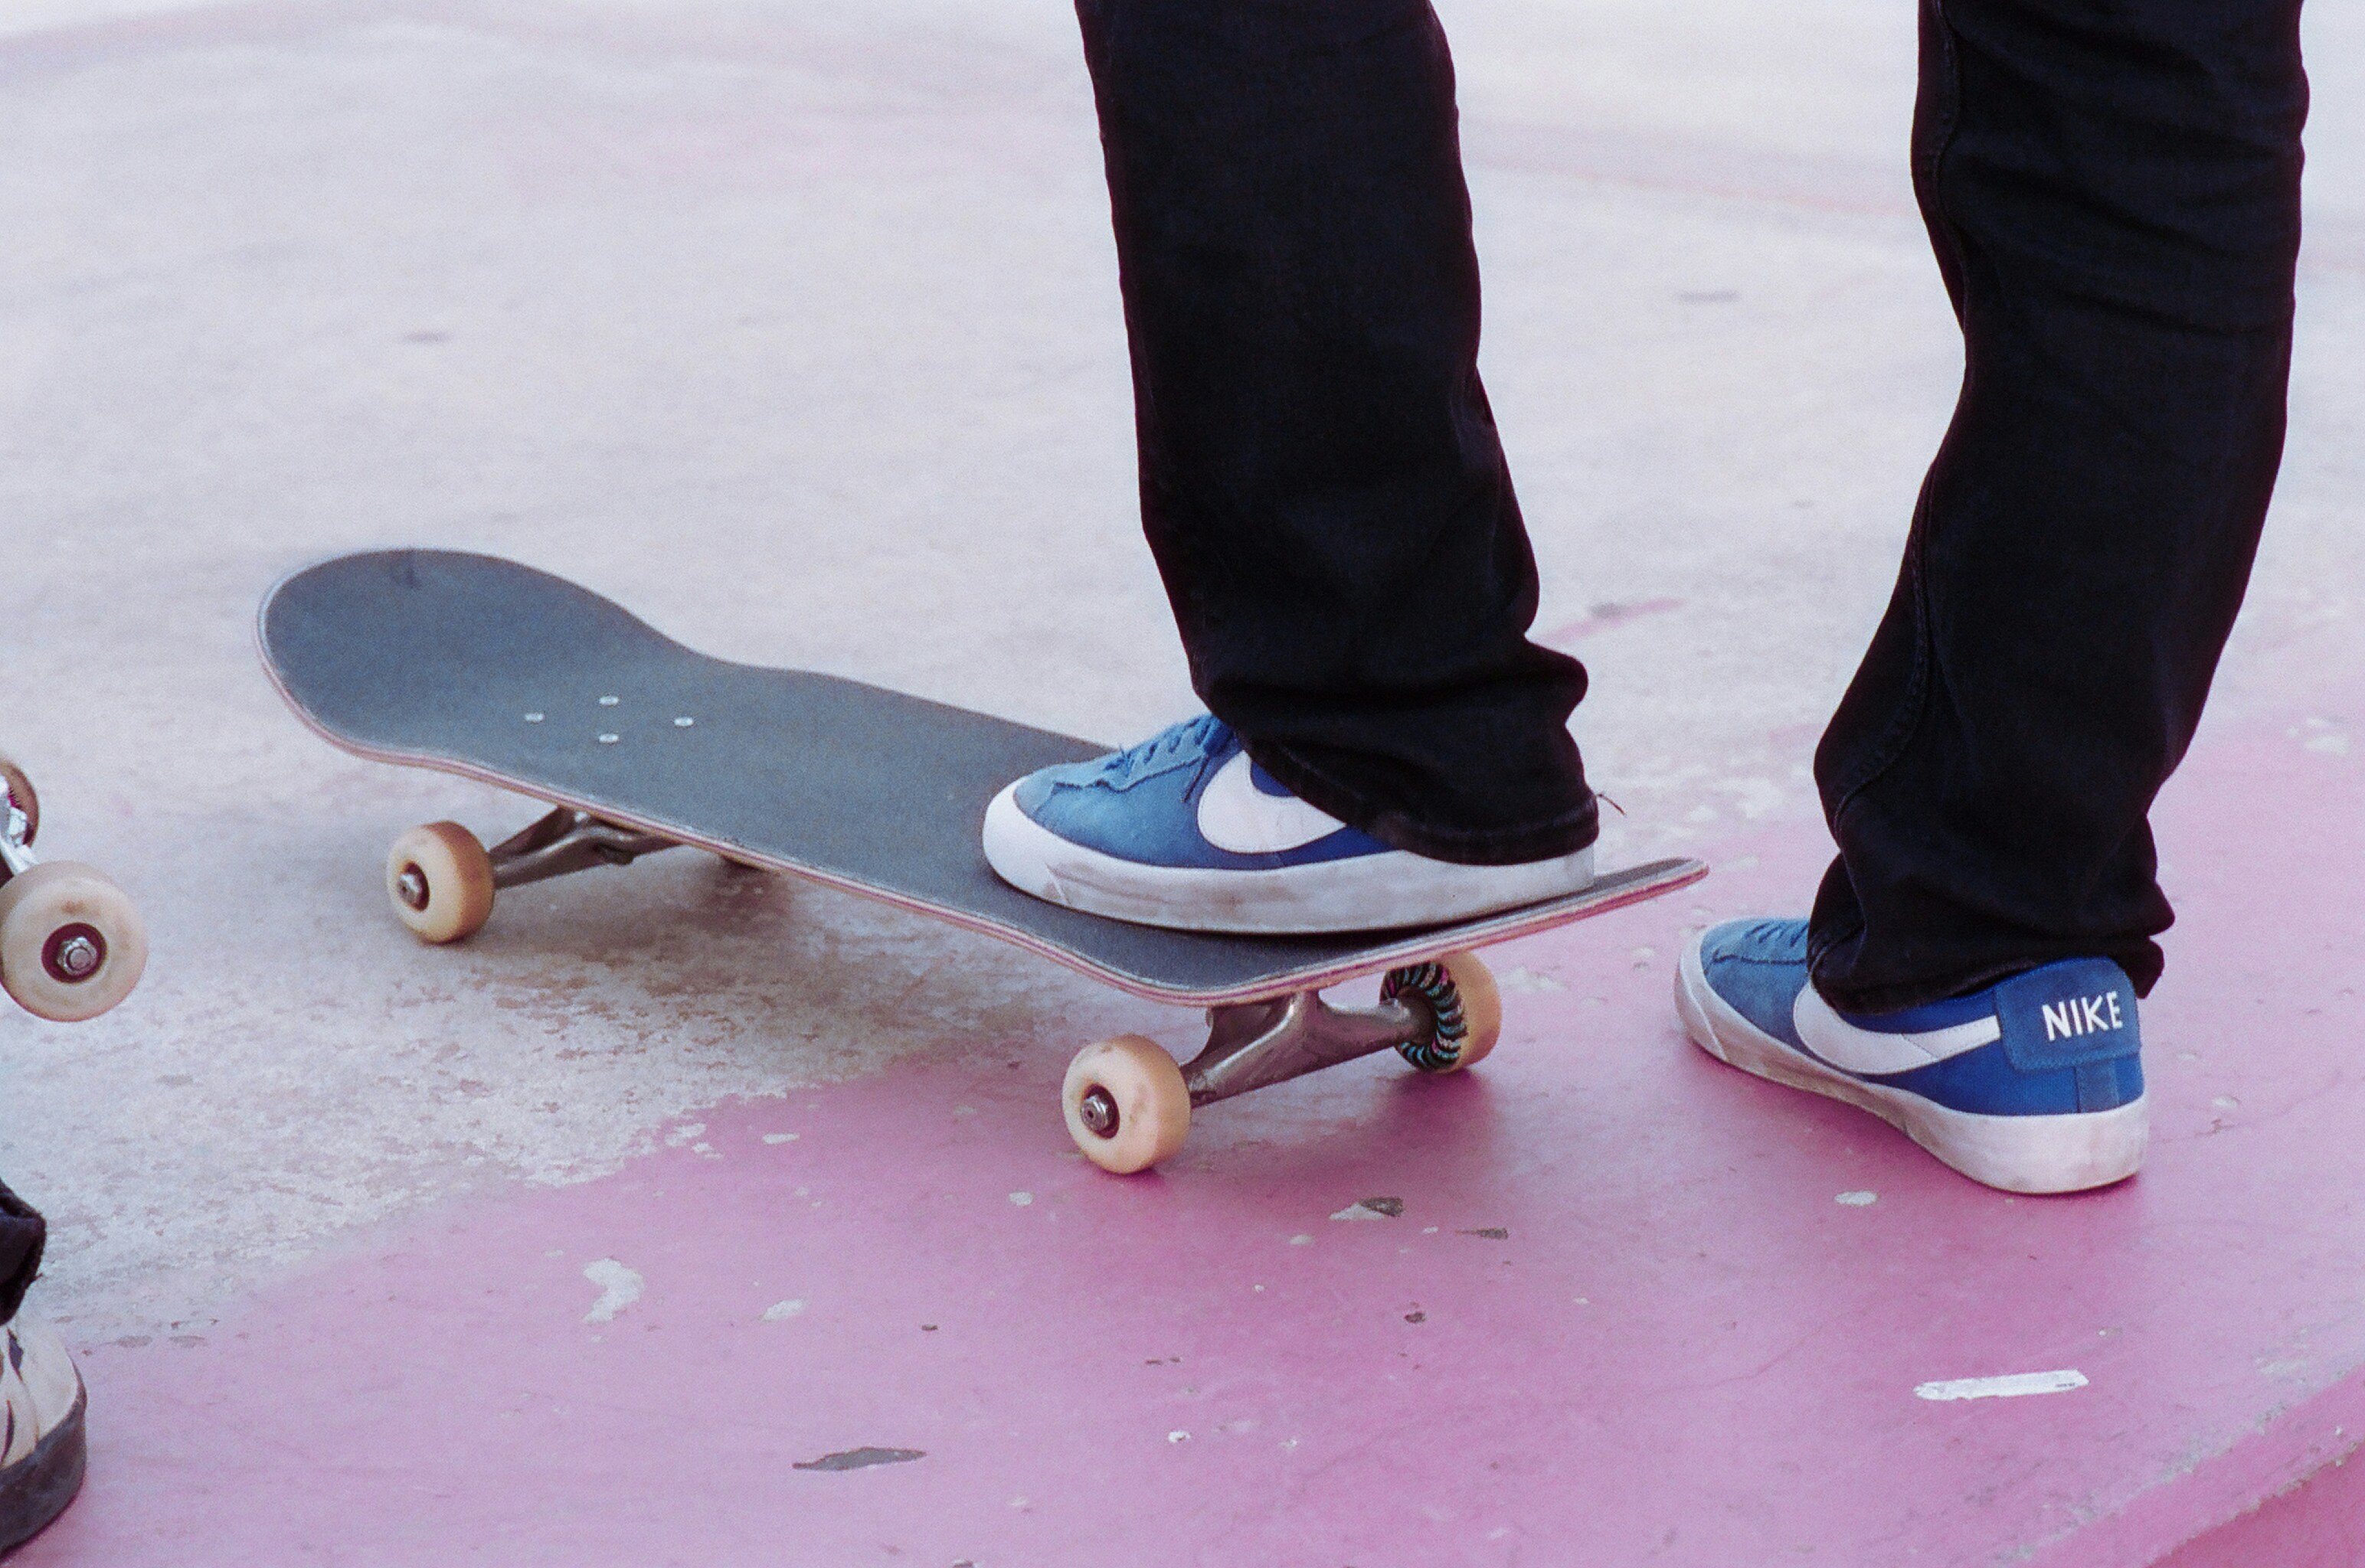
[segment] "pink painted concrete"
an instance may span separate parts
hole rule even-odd
[[[29,1567],[244,1562],[1220,1564],[2146,1564],[2318,1469],[2365,1433],[2365,1146],[2356,1061],[2365,826],[2350,765],[2267,727],[2204,746],[2162,806],[2162,833],[2181,911],[2168,980],[2146,1011],[2157,1142],[2137,1182],[2081,1199],[2014,1201],[1956,1179],[1870,1120],[1744,1079],[1684,1046],[1668,1017],[1668,969],[1687,924],[1800,902],[1822,857],[1818,834],[1788,829],[1728,847],[1723,872],[1693,892],[1496,952],[1512,981],[1505,1046],[1477,1075],[1435,1082],[1368,1063],[1206,1112],[1177,1164],[1149,1179],[1109,1180],[1067,1153],[1052,1099],[1070,1040],[980,1037],[973,1057],[708,1114],[701,1137],[599,1182],[488,1198],[371,1238],[250,1299],[200,1342],[93,1350],[94,1476],[84,1502],[21,1560]],[[2065,1368],[2090,1381],[2065,1394],[1947,1405],[1914,1397],[1923,1381]],[[611,1257],[641,1274],[646,1294],[597,1326],[584,1266]],[[792,1465],[867,1445],[925,1450],[923,1460],[846,1473]],[[1401,1218],[1335,1222],[1332,1213],[1374,1194],[1403,1199]]]
[[[2299,1484],[2264,1499],[2258,1506],[2180,1547],[2160,1562],[2159,1568],[2351,1568],[2359,1558],[2359,1543],[2365,1540],[2365,1466],[2356,1464],[2354,1448],[2345,1459],[2320,1468]]]

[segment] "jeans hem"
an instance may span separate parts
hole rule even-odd
[[[1308,803],[1393,847],[1434,859],[1464,865],[1516,865],[1574,854],[1594,844],[1598,836],[1598,798],[1589,792],[1578,807],[1541,822],[1502,828],[1474,830],[1445,827],[1420,821],[1400,808],[1378,804],[1350,786],[1308,767],[1281,746],[1242,738],[1250,757],[1277,781]]]

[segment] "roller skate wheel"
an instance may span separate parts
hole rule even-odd
[[[0,885],[0,984],[26,1010],[52,1022],[76,1022],[95,1017],[120,1002],[136,986],[148,956],[144,923],[129,897],[95,868],[77,862],[59,861],[37,865]]]
[[[1439,1074],[1466,1070],[1490,1054],[1499,1036],[1501,1023],[1500,992],[1489,969],[1473,953],[1452,954],[1438,961],[1391,971],[1383,986],[1384,998],[1413,997],[1429,1006],[1439,1025],[1429,1038],[1400,1047],[1400,1054],[1422,1071]]]
[[[1080,1150],[1096,1165],[1115,1174],[1129,1174],[1152,1167],[1180,1150],[1187,1137],[1191,1109],[1190,1095],[1179,1066],[1163,1049],[1144,1036],[1126,1035],[1100,1041],[1084,1047],[1071,1061],[1062,1088],[1067,1126]]]
[[[388,896],[398,916],[415,935],[431,943],[443,944],[462,940],[480,929],[491,913],[496,892],[491,859],[480,840],[460,824],[446,820],[409,829],[397,839],[386,862]]]

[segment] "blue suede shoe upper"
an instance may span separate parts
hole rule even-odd
[[[1756,1027],[1795,1049],[1804,1050],[1792,1017],[1799,994],[1808,982],[1807,947],[1808,924],[1805,920],[1758,919],[1726,923],[1707,932],[1702,938],[1701,961],[1710,989]]]
[[[1970,994],[1884,1015],[1836,1014],[1846,1026],[1879,1035],[1923,1034],[1993,1018],[2001,1033],[1991,1041],[1910,1071],[1881,1075],[1849,1073],[1859,1081],[1903,1089],[1955,1109],[1990,1115],[2055,1114],[2110,1110],[2142,1096],[2143,1085],[2135,996],[2124,970],[2107,958],[2079,958],[2041,966]],[[1807,982],[1807,923],[1797,919],[1729,922],[1703,934],[1700,954],[1703,975],[1715,993],[1756,1028],[1836,1072],[1801,1041],[1794,1012]]]
[[[1137,746],[1086,762],[1045,768],[1019,781],[1013,799],[1026,817],[1064,840],[1134,863],[1162,867],[1223,869],[1272,869],[1386,852],[1388,846],[1356,829],[1342,826],[1299,847],[1277,853],[1236,854],[1209,843],[1199,829],[1200,797],[1220,770],[1243,750],[1236,734],[1210,714],[1171,726]],[[1289,792],[1252,762],[1248,767],[1251,784],[1259,793],[1278,800],[1289,800]]]

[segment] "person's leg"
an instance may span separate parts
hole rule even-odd
[[[1817,754],[1817,775],[1839,851],[1809,921],[1734,922],[1702,934],[1683,957],[1676,1001],[1694,1041],[1726,1062],[1874,1111],[1977,1180],[2021,1191],[2076,1191],[2132,1174],[2147,1137],[2135,999],[2160,973],[2155,935],[2169,923],[2146,816],[2190,741],[2244,589],[2281,454],[2299,225],[2300,131],[2306,106],[2294,1],[1923,0],[1922,86],[1914,127],[1916,188],[1966,339],[1966,376],[1955,420],[1924,486],[1892,604]]]
[[[1596,836],[1596,809],[1565,722],[1586,683],[1578,663],[1526,641],[1537,598],[1536,571],[1476,364],[1479,288],[1446,39],[1425,0],[1078,0],[1100,115],[1135,378],[1142,512],[1203,699],[1272,777],[1321,810],[1401,850],[1473,865],[1531,861],[1583,849]]]
[[[2281,452],[2299,224],[2300,133],[2307,96],[2298,45],[2298,0],[1923,1],[1922,89],[1914,126],[1916,189],[1967,342],[1967,375],[1954,421],[1923,488],[1894,599],[1815,759],[1838,855],[1814,907],[1810,946],[1816,987],[1836,1008],[1881,1013],[1948,997],[2057,958],[2109,957],[2146,992],[2161,970],[2154,936],[2169,924],[2146,813],[2189,744],[2247,581]]]

